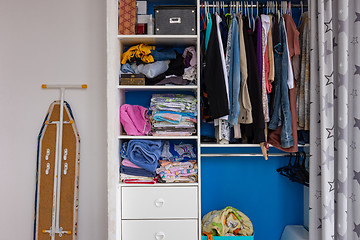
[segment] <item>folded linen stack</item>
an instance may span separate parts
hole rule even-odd
[[[153,94],[151,99],[150,108],[152,112],[152,135],[157,136],[190,136],[196,132],[196,127],[195,127],[197,111],[197,101],[195,97],[190,95],[178,94]]]
[[[156,169],[159,165],[159,161],[162,150],[163,144],[163,140],[131,140],[127,143],[125,142],[122,146],[120,153],[123,160],[122,160],[120,169],[121,177],[122,182],[127,179],[134,179],[149,180],[153,179],[156,175]]]
[[[197,182],[197,171],[196,154],[196,150],[192,144],[183,144],[181,143],[177,145],[165,140],[160,158],[160,167],[155,171],[162,179],[167,182]]]

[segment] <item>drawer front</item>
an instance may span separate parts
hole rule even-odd
[[[197,187],[122,187],[122,219],[141,219],[174,218],[198,218],[198,200]]]
[[[122,239],[131,240],[198,240],[198,225],[197,220],[122,220]]]

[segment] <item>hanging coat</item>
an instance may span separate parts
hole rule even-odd
[[[225,82],[221,59],[220,50],[219,44],[217,36],[217,25],[212,23],[212,27],[208,46],[206,52],[205,58],[204,79],[204,83],[208,97],[209,106],[211,115],[213,119],[219,118],[225,116],[229,114],[229,108],[228,99]],[[216,16],[212,14],[212,22],[216,24]]]

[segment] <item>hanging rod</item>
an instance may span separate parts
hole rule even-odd
[[[258,7],[261,8],[265,8],[267,7],[266,4],[259,4],[258,6],[255,4],[250,4],[246,6],[250,8],[254,8]],[[303,7],[304,8],[308,8],[308,4],[302,4],[304,5],[298,4],[291,4],[291,8],[299,8]],[[233,5],[229,4],[225,4],[223,7],[227,8],[230,7],[236,7],[236,5],[232,4]],[[219,5],[213,4],[208,4],[207,7],[219,7]],[[203,2],[201,5],[204,7],[204,6]]]
[[[219,153],[215,154],[209,153],[211,154],[201,154],[201,157],[262,157],[264,156],[260,153],[239,153],[235,154],[231,153]],[[271,153],[267,155],[270,157],[288,157],[292,156],[288,153]],[[307,156],[309,156],[308,153]]]

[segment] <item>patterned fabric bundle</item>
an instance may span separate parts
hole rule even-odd
[[[197,180],[196,173],[197,175],[197,165],[195,161],[179,162],[166,162],[162,161],[160,168],[156,169],[156,173],[159,174],[160,177],[167,182],[196,182]]]
[[[191,160],[196,160],[196,148],[191,144],[183,144],[181,143],[177,145],[169,142],[170,141],[165,141],[163,147],[162,152],[160,156],[160,160],[163,161],[175,162],[179,162]]]
[[[212,236],[250,236],[254,235],[252,222],[250,220],[247,216],[238,210],[229,206],[221,210],[215,210],[208,213],[203,217],[202,222],[202,234],[208,236],[208,239],[212,239]]]

